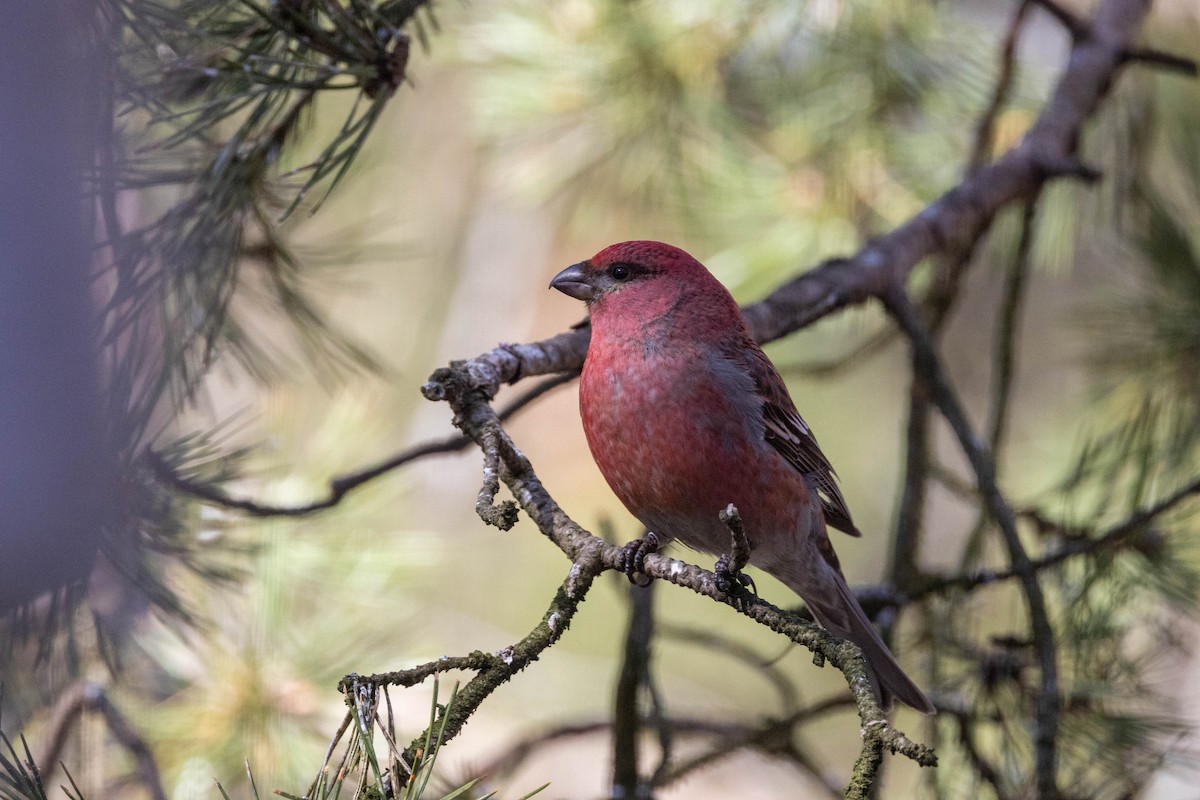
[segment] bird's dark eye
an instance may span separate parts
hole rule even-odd
[[[622,264],[616,264],[609,269],[609,273],[612,278],[617,281],[623,281],[628,279],[632,273],[629,266]]]

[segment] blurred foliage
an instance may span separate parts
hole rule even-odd
[[[472,24],[465,33],[464,51],[481,75],[477,103],[483,132],[495,142],[506,183],[534,200],[565,200],[577,209],[570,223],[581,228],[603,224],[615,214],[630,239],[645,220],[678,228],[710,266],[761,291],[799,267],[848,250],[914,214],[956,179],[974,118],[985,103],[992,75],[992,34],[927,2],[712,2],[627,3],[616,0],[572,0],[551,5],[525,0],[501,5]]]
[[[291,362],[268,349],[272,338],[261,336],[262,318],[269,308],[291,322],[306,361],[372,363],[366,352],[333,332],[312,296],[305,267],[286,244],[288,230],[282,223],[315,188],[327,193],[343,178],[390,98],[406,77],[411,37],[401,28],[415,19],[424,2],[309,0],[294,2],[113,0],[100,4],[96,38],[102,87],[111,106],[102,109],[101,153],[93,185],[103,225],[101,239],[111,257],[102,270],[110,294],[104,312],[104,337],[123,380],[136,442],[166,389],[179,400],[191,397],[214,362],[227,352],[253,375],[264,379]],[[303,136],[318,99],[345,92],[355,98],[341,126],[314,143]]]
[[[416,632],[380,640],[377,631],[347,622],[347,615],[379,615],[397,630],[409,630],[417,615],[417,606],[402,601],[419,588],[430,560],[432,544],[428,536],[414,531],[389,546],[396,558],[378,559],[358,534],[332,539],[285,533],[278,522],[260,524],[257,538],[267,543],[255,562],[257,577],[236,593],[207,593],[208,604],[202,611],[209,623],[185,638],[156,635],[138,672],[157,690],[132,694],[127,702],[140,710],[149,736],[159,744],[158,757],[167,781],[184,789],[194,780],[210,781],[214,774],[233,790],[239,764],[248,759],[271,786],[294,786],[320,758],[337,723],[338,707],[326,695],[345,673],[369,664],[385,665],[429,650]]]
[[[124,514],[104,532],[99,586],[112,608],[96,616],[100,638],[122,632],[146,602],[172,620],[196,621],[186,598],[189,574],[209,583],[232,583],[248,546],[236,536],[195,536],[196,528],[208,528],[155,476],[154,457],[183,474],[221,483],[243,473],[246,450],[232,446],[224,428],[190,434],[172,423],[199,403],[215,365],[264,381],[306,366],[318,370],[375,367],[375,358],[330,325],[318,299],[321,262],[309,263],[289,243],[299,210],[316,211],[309,193],[328,194],[345,175],[392,96],[406,78],[411,36],[402,28],[416,24],[425,2],[308,0],[294,2],[107,0],[96,5],[92,28],[96,161],[84,183],[96,212],[94,283],[99,305],[99,345],[109,403],[109,438],[124,463],[118,482]],[[343,123],[307,136],[316,108],[344,111]],[[63,630],[81,599],[74,594],[56,608],[45,630]],[[346,110],[328,104],[335,94],[351,100]]]
[[[1130,484],[1130,503],[1143,502],[1151,487],[1187,467],[1200,462],[1200,241],[1194,221],[1200,217],[1200,145],[1190,133],[1200,124],[1200,110],[1175,83],[1163,86],[1163,102],[1154,110],[1161,118],[1153,128],[1155,149],[1145,155],[1146,168],[1132,177],[1125,219],[1125,252],[1136,267],[1125,273],[1117,286],[1089,308],[1088,331],[1092,338],[1090,357],[1105,395],[1105,410],[1111,418],[1124,421],[1112,431],[1105,431],[1091,450],[1128,465],[1139,478]]]
[[[1134,74],[1090,127],[1088,153],[1109,177],[1102,189],[1087,193],[1061,185],[1048,195],[1042,236],[1061,236],[1055,221],[1074,215],[1065,240],[1035,252],[1037,268],[1086,270],[1088,262],[1102,260],[1108,281],[1074,303],[1074,326],[1084,334],[1086,360],[1094,386],[1092,403],[1073,431],[1077,455],[1058,484],[1041,493],[1025,533],[1030,554],[1078,553],[1045,572],[1044,585],[1053,604],[1062,667],[1063,719],[1060,774],[1070,777],[1070,797],[1115,798],[1135,797],[1162,768],[1195,762],[1194,745],[1187,742],[1193,723],[1182,711],[1172,688],[1193,645],[1188,634],[1200,596],[1200,553],[1196,549],[1200,512],[1188,489],[1197,480],[1200,461],[1200,261],[1193,221],[1200,212],[1200,152],[1189,132],[1200,122],[1200,99],[1193,84],[1176,76]],[[1010,620],[981,628],[988,645],[938,636],[962,666],[946,671],[970,712],[939,723],[944,740],[958,740],[961,751],[939,750],[951,759],[935,776],[942,797],[973,793],[990,784],[989,796],[1024,796],[1033,756],[1019,731],[1038,678],[1029,641],[1011,632],[1024,623]],[[964,629],[960,607],[952,602],[936,609],[932,628]],[[1171,498],[1180,498],[1165,513],[1140,521],[1140,514]],[[1000,590],[1007,602],[1019,602],[1015,591]]]

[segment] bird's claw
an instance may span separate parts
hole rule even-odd
[[[716,576],[716,584],[719,591],[729,596],[749,588],[757,597],[757,589],[752,578],[734,567],[733,558],[730,554],[723,554],[718,560],[714,568],[714,572]]]
[[[662,542],[654,532],[648,532],[644,537],[631,541],[621,548],[618,558],[618,568],[624,573],[632,584],[644,586],[650,582],[650,577],[644,574],[644,564],[646,556],[657,553]]]

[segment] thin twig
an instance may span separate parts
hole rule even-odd
[[[325,498],[294,506],[278,506],[231,496],[217,485],[185,477],[171,467],[161,455],[151,450],[147,450],[147,457],[159,480],[175,489],[223,508],[241,511],[254,517],[301,517],[336,506],[352,491],[385,474],[412,462],[431,456],[461,452],[471,444],[471,440],[462,434],[424,443],[402,451],[375,465],[332,479],[329,485],[329,493]],[[536,384],[505,405],[498,413],[500,419],[507,420],[550,391],[574,380],[578,373],[568,372],[552,376]]]
[[[630,584],[630,617],[625,639],[624,655],[614,697],[613,730],[613,787],[622,790],[624,797],[633,798],[644,796],[642,787],[645,782],[639,771],[639,737],[641,725],[640,696],[650,677],[650,649],[654,634],[654,582],[643,586]]]
[[[809,755],[806,750],[793,744],[798,728],[848,704],[843,698],[831,698],[795,711],[783,718],[771,720],[760,726],[748,726],[722,735],[714,747],[691,757],[677,766],[655,783],[655,788],[664,788],[720,760],[745,749],[754,749],[778,756],[785,755],[831,797],[839,797],[843,794],[828,779],[818,760]]]
[[[495,499],[500,487],[500,468],[502,444],[494,430],[483,431],[480,445],[484,456],[482,485],[478,493],[475,509],[478,516],[486,523],[505,531],[509,530],[517,523],[518,513],[516,504],[510,499],[497,506]]]
[[[667,717],[664,722],[675,734],[687,738],[712,737],[720,743],[717,747],[674,767],[655,780],[655,788],[663,788],[722,758],[745,749],[754,749],[769,755],[780,755],[780,741],[792,736],[796,727],[818,720],[826,714],[847,707],[851,703],[846,697],[832,697],[795,712],[784,719],[767,721],[761,726],[730,723],[692,717]],[[612,720],[596,720],[557,726],[518,740],[479,767],[478,772],[489,776],[510,775],[522,766],[534,753],[547,745],[569,738],[612,734]],[[792,761],[827,790],[832,798],[842,795],[821,773],[814,763],[808,766],[793,757]],[[658,724],[644,718],[641,722],[643,731]]]
[[[1037,4],[1048,12],[1063,25],[1074,40],[1078,41],[1086,37],[1089,33],[1089,25],[1077,15],[1054,0],[1034,0]]]
[[[1023,205],[1021,228],[1017,249],[1007,275],[995,340],[995,386],[991,409],[991,422],[989,426],[989,447],[997,461],[1004,441],[1015,374],[1017,339],[1025,295],[1026,280],[1031,268],[1031,254],[1036,232],[1036,215],[1041,192],[1039,191]]]
[[[800,377],[826,379],[831,378],[844,371],[859,365],[871,357],[880,353],[897,340],[898,335],[895,329],[890,326],[876,332],[858,344],[848,352],[830,359],[784,364],[776,364],[777,370],[785,377]]]
[[[920,582],[920,575],[917,565],[918,545],[923,524],[924,511],[928,480],[931,406],[928,387],[922,375],[914,367],[909,392],[908,414],[905,433],[904,472],[901,494],[891,549],[889,581],[899,592],[908,592]]]
[[[1027,277],[1031,268],[1031,254],[1036,232],[1036,212],[1042,191],[1040,190],[1023,205],[1020,236],[1016,252],[1007,273],[994,342],[993,360],[994,386],[990,414],[988,445],[998,470],[1008,421],[1015,377],[1016,352]],[[986,508],[980,507],[977,520],[968,536],[961,561],[964,568],[972,563],[978,556],[986,529]]]
[[[796,683],[793,675],[781,668],[781,655],[774,655],[769,658],[751,647],[712,630],[662,622],[656,626],[660,637],[695,646],[707,657],[722,655],[740,662],[757,677],[767,681],[778,695],[772,706],[792,714],[799,704]]]
[[[975,473],[980,492],[989,511],[1001,530],[1012,567],[1018,574],[1026,600],[1041,676],[1036,707],[1036,729],[1034,738],[1036,783],[1040,797],[1057,798],[1057,738],[1060,714],[1060,701],[1058,681],[1057,646],[1040,582],[1020,539],[1013,510],[996,483],[994,463],[986,447],[973,430],[952,387],[944,374],[932,340],[915,307],[901,288],[886,297],[887,308],[910,339],[923,377],[929,383],[933,401],[954,432]]]
[[[1008,27],[1001,49],[999,70],[989,103],[977,124],[974,145],[968,164],[967,174],[973,172],[987,162],[990,151],[993,145],[995,123],[1011,92],[1015,74],[1015,59],[1017,44],[1030,7],[1033,0],[1022,0]]]
[[[1154,519],[1192,497],[1200,495],[1200,478],[1197,478],[1155,505],[1136,512],[1101,535],[1094,537],[1073,537],[1052,552],[1029,563],[1036,572],[1058,565],[1075,556],[1086,555],[1136,544],[1138,537]],[[906,599],[912,600],[951,589],[968,590],[1019,577],[1020,573],[1014,567],[1006,570],[982,570],[967,574],[955,575],[932,581]]]
[[[1123,51],[1122,57],[1125,62],[1136,61],[1178,72],[1185,76],[1196,77],[1200,72],[1200,68],[1195,60],[1150,48],[1131,48]]]
[[[980,752],[976,744],[972,727],[972,717],[967,714],[957,714],[958,730],[958,739],[974,769],[982,779],[990,785],[998,800],[1004,800],[1007,796],[999,772]]]
[[[59,765],[60,755],[75,724],[83,713],[97,713],[103,718],[106,728],[113,738],[133,756],[137,778],[153,800],[167,800],[156,761],[146,741],[120,710],[109,700],[103,687],[97,684],[81,681],[68,688],[57,703],[48,726],[50,732],[48,750],[40,760],[48,771]]]

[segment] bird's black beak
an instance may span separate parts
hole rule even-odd
[[[588,278],[584,268],[586,263],[580,263],[568,267],[557,274],[552,280],[549,287],[560,291],[573,298],[589,302],[596,296],[596,288]]]

